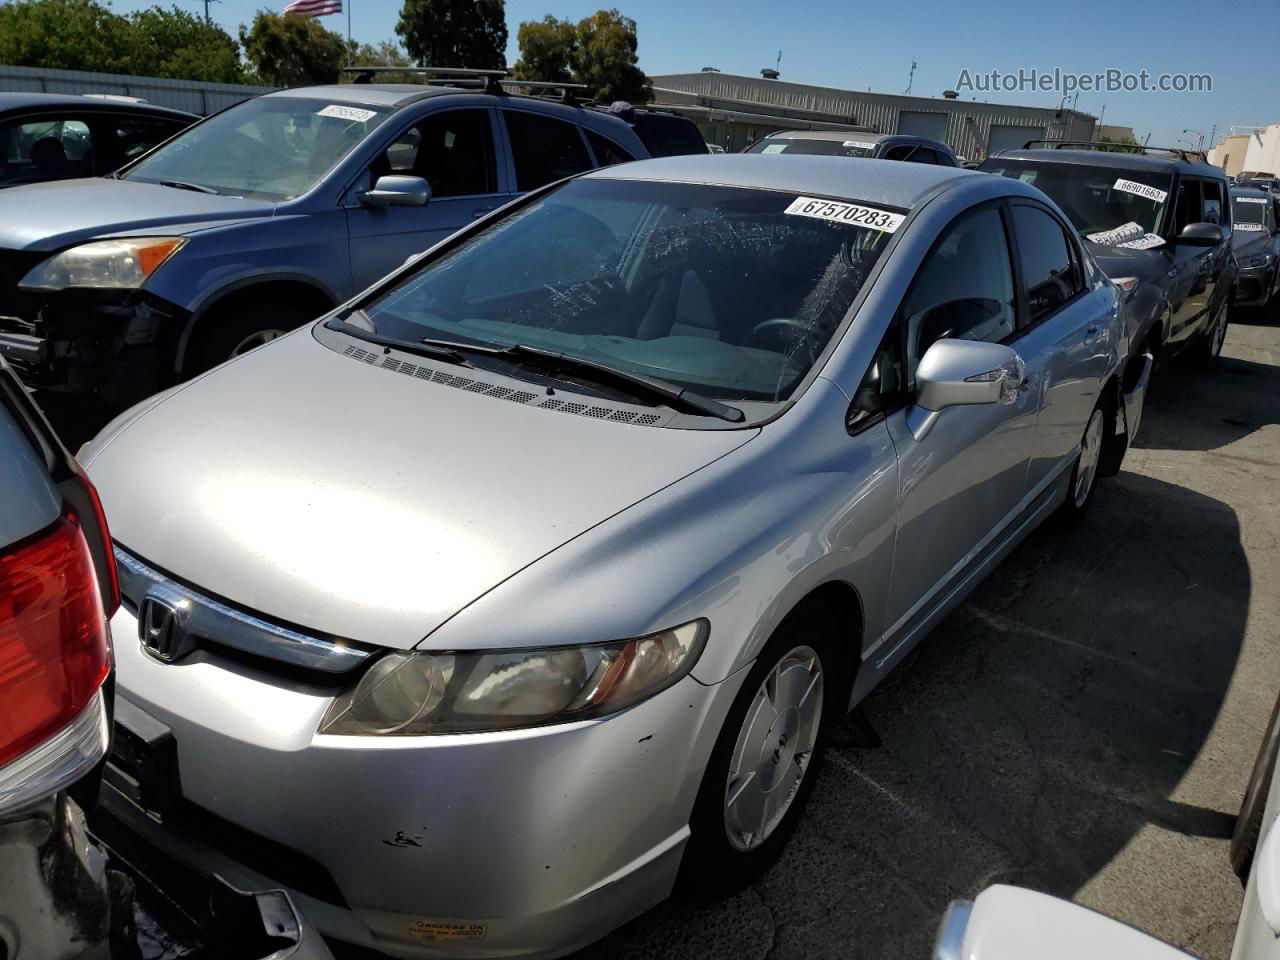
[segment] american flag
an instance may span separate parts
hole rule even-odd
[[[342,13],[342,0],[292,0],[284,9],[284,14],[295,13],[310,17],[318,17]]]

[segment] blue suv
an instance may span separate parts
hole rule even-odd
[[[438,241],[525,192],[590,168],[649,156],[633,129],[617,117],[551,98],[508,94],[493,76],[450,85],[357,83],[286,90],[251,99],[207,119],[108,177],[27,186],[0,191],[0,351],[30,386],[96,396],[110,408],[122,407],[288,331],[324,313]]]

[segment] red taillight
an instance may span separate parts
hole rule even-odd
[[[0,767],[32,748],[75,718],[102,684],[110,669],[107,624],[94,566],[77,517],[68,511],[48,531],[0,558]]]
[[[104,572],[107,583],[107,595],[103,597],[104,611],[107,618],[114,616],[121,604],[121,594],[113,547],[105,514],[97,491],[84,470],[77,463],[76,468],[92,508],[102,542],[103,551],[105,555]]]

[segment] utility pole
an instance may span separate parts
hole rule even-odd
[[[913,57],[910,68],[909,83],[905,93],[907,95],[911,95],[913,86],[914,77],[914,73],[917,67],[917,62],[914,56]]]
[[[210,9],[210,2],[221,2],[221,0],[203,0],[204,8],[204,16],[207,24],[212,24]]]
[[[1105,115],[1106,106],[1105,102],[1101,108],[1097,123],[1100,128],[1103,124],[1103,119]]]

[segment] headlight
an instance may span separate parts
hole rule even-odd
[[[699,657],[709,631],[706,621],[700,620],[638,639],[588,646],[494,652],[399,652],[387,654],[369,668],[354,688],[335,699],[319,725],[320,734],[413,736],[493,731],[588,719],[620,711],[663,690],[688,673]]]
[[[30,289],[61,290],[74,287],[89,288],[126,289],[139,287],[171,256],[186,243],[185,237],[159,237],[155,238],[124,238],[91,242],[64,251],[36,266],[21,280],[19,287]]]
[[[1260,254],[1248,258],[1243,265],[1245,267],[1256,267],[1268,265],[1274,258],[1274,254]]]

